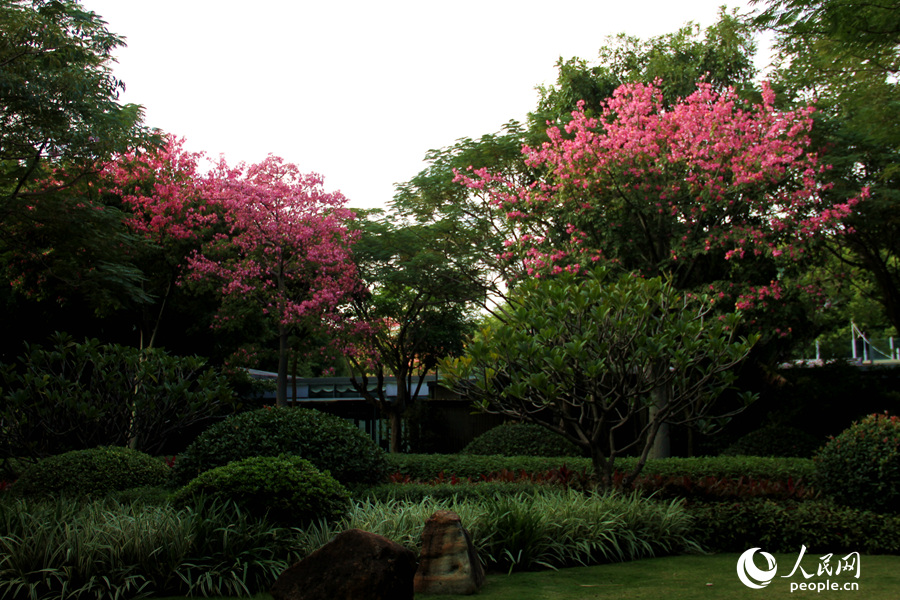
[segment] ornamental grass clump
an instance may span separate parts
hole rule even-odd
[[[627,561],[697,549],[690,539],[691,519],[678,502],[659,502],[634,495],[605,494],[601,495],[561,490],[547,490],[539,493],[516,494],[485,498],[466,497],[426,498],[417,501],[395,500],[384,502],[371,500],[355,503],[343,521],[329,525],[321,523],[304,531],[301,537],[316,540],[305,543],[307,547],[327,540],[342,529],[357,528],[386,536],[417,553],[425,520],[438,510],[450,510],[457,513],[472,536],[473,543],[488,568],[508,571],[563,567]]]
[[[895,513],[900,512],[900,417],[886,414],[868,415],[831,439],[814,458],[816,468],[814,478],[815,487],[842,505],[878,512]]]
[[[291,531],[252,517],[224,503],[209,503],[201,509],[192,508],[176,509],[172,505],[122,504],[108,500],[80,504],[66,500],[42,501],[20,499],[0,502],[0,598],[44,600],[64,598],[102,600],[172,595],[187,596],[249,596],[268,589],[282,571],[301,557]]]

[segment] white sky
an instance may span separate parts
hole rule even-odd
[[[510,119],[523,120],[537,102],[536,85],[555,82],[558,57],[594,59],[607,36],[623,32],[643,38],[672,32],[690,20],[705,27],[715,22],[722,0],[618,0],[458,0],[443,3],[426,0],[321,0],[313,2],[306,0],[81,0],[84,7],[102,16],[111,31],[125,37],[128,46],[118,52],[115,73],[128,87],[121,100],[145,106],[146,124],[186,139],[187,148],[214,156],[223,154],[230,163],[259,161],[271,153],[297,164],[302,171],[322,173],[327,190],[340,190],[354,207],[382,206],[393,197],[395,183],[409,180],[426,165],[421,161],[428,149],[449,146],[457,139],[495,132]],[[729,1],[727,7],[747,10],[747,0]]]

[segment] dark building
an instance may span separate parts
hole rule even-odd
[[[506,420],[499,415],[475,414],[471,402],[443,386],[435,375],[428,375],[423,383],[419,395],[414,398],[408,416],[404,421],[404,438],[408,451],[419,453],[454,453],[460,451],[473,438]],[[390,429],[386,421],[381,419],[377,409],[362,396],[349,377],[329,377],[325,378],[289,378],[287,386],[288,405],[320,410],[349,420],[372,437],[380,445],[386,448]],[[397,390],[396,377],[386,377],[384,383],[385,395],[389,400],[396,397]],[[250,375],[257,379],[276,381],[276,373],[252,370]],[[264,401],[276,402],[274,389],[263,397]],[[378,384],[370,380],[371,387]]]

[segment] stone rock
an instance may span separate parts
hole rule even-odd
[[[356,529],[350,529],[339,534],[332,540],[283,572],[275,582],[270,592],[275,600],[412,600],[414,596],[413,580],[417,567],[415,553],[382,536]]]
[[[478,591],[484,582],[485,574],[468,532],[462,525],[460,517],[452,511],[442,510],[435,513],[425,522],[422,538],[422,545],[418,570],[415,575],[415,593],[432,594],[473,594]]]

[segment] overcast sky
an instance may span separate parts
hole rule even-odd
[[[510,119],[523,120],[538,98],[535,86],[554,82],[558,57],[594,59],[607,36],[623,32],[643,38],[672,32],[690,20],[704,27],[714,23],[723,0],[615,0],[455,0],[451,2],[388,0],[381,1],[301,0],[82,0],[83,5],[103,17],[111,31],[125,37],[128,47],[118,51],[115,73],[128,86],[121,101],[144,105],[147,124],[186,139],[187,148],[214,156],[223,154],[229,162],[259,162],[270,152],[298,165],[303,171],[323,174],[327,190],[340,190],[354,207],[382,206],[393,197],[394,184],[411,178],[425,166],[422,160],[427,150],[451,145],[456,139],[496,132]],[[748,10],[747,1],[729,2],[727,7]]]

